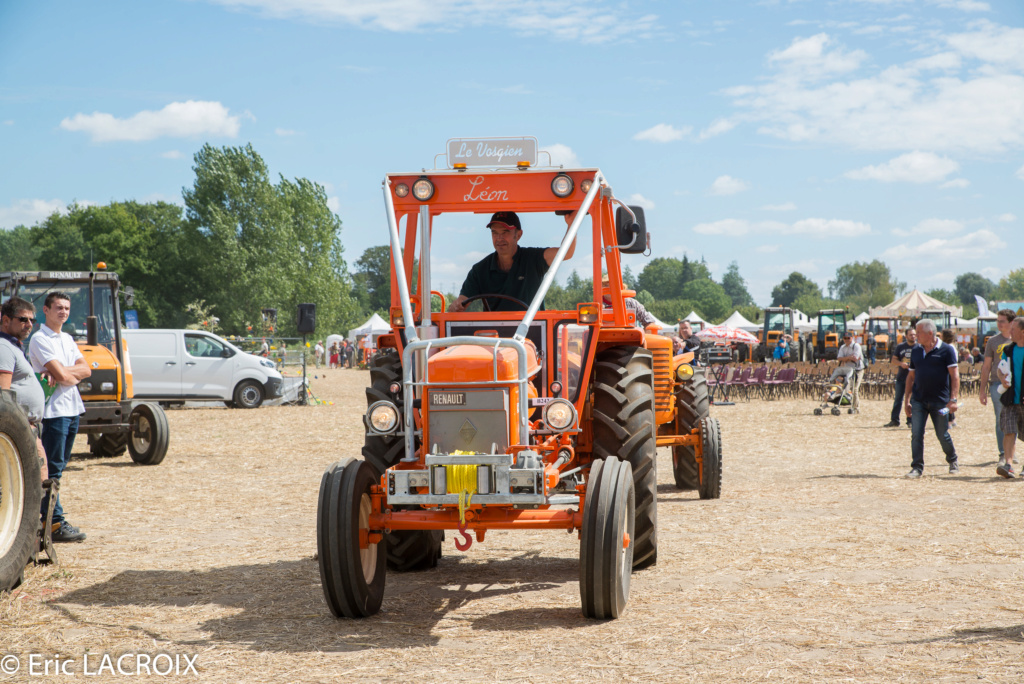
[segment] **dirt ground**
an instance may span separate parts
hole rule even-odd
[[[1024,483],[996,477],[992,409],[969,397],[953,434],[961,459],[961,475],[951,478],[933,434],[926,436],[926,477],[908,482],[910,430],[880,428],[888,420],[889,402],[865,401],[860,416],[812,416],[813,401],[756,401],[712,409],[723,425],[724,475],[722,499],[707,502],[673,487],[669,451],[659,457],[659,560],[655,567],[634,574],[628,611],[615,622],[586,621],[579,611],[577,536],[556,532],[492,532],[464,554],[455,549],[450,534],[437,570],[388,576],[383,611],[360,622],[333,619],[323,600],[316,560],[315,515],[319,479],[328,463],[361,452],[364,371],[335,371],[312,380],[314,393],[334,405],[236,410],[207,408],[168,411],[172,440],[166,461],[157,467],[134,466],[128,457],[74,460],[65,476],[62,498],[70,521],[89,533],[86,543],[58,546],[62,565],[28,568],[23,587],[0,600],[0,656],[15,655],[25,667],[13,675],[0,672],[0,681],[65,681],[67,676],[28,676],[29,655],[74,661],[68,670],[81,676],[86,653],[94,673],[103,654],[162,653],[195,657],[200,680],[214,682],[423,681],[1024,682],[1024,571],[1019,533]]]

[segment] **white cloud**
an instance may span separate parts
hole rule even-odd
[[[976,0],[931,0],[930,4],[934,4],[941,7],[956,9],[969,12],[982,11],[991,11],[989,3]]]
[[[329,196],[327,199],[327,206],[333,213],[337,214],[340,210],[340,199],[336,196]]]
[[[111,114],[98,112],[88,115],[80,113],[61,121],[60,127],[66,130],[87,132],[94,142],[125,141],[144,141],[164,137],[191,138],[201,136],[215,136],[236,137],[239,130],[239,117],[230,115],[228,109],[218,102],[189,100],[185,102],[174,102],[158,111],[144,110],[128,118],[118,119]]]
[[[0,229],[10,229],[18,225],[31,226],[46,218],[55,212],[65,211],[66,203],[58,199],[45,200],[37,199],[24,199],[16,201],[11,206],[0,207]]]
[[[669,124],[662,123],[640,132],[633,136],[633,140],[663,143],[681,140],[692,131],[692,127],[688,126],[678,129]]]
[[[748,189],[749,185],[743,181],[724,174],[715,179],[711,186],[710,191],[712,195],[723,196],[736,194]]]
[[[767,254],[776,253],[779,251],[779,245],[762,245],[755,248],[755,251],[759,253],[763,253]]]
[[[4,120],[3,123],[4,125],[8,125],[9,126],[14,125],[14,121],[12,120]]]
[[[647,211],[651,210],[655,208],[655,203],[639,193],[635,193],[629,196],[629,204],[640,206]]]
[[[1016,174],[1015,174],[1018,179],[1024,180],[1024,166],[1021,167],[1021,168],[1017,170]]]
[[[960,166],[953,160],[927,152],[914,151],[895,158],[883,164],[850,171],[844,174],[847,178],[859,180],[875,180],[883,182],[900,182],[927,183],[940,181],[950,174],[956,172]]]
[[[720,118],[715,120],[706,128],[699,133],[699,140],[706,140],[725,133],[735,128],[736,123],[729,120]]]
[[[776,211],[778,212],[793,211],[797,209],[797,205],[792,202],[786,202],[786,203],[775,205],[766,205],[759,208],[764,211]]]
[[[697,224],[692,230],[697,233],[708,235],[719,235],[731,237],[738,237],[752,234],[791,235],[799,235],[817,238],[843,238],[860,237],[871,233],[870,225],[865,223],[838,219],[807,218],[789,224],[776,221],[750,221],[743,219],[726,219],[714,222]]]
[[[275,128],[275,134],[282,137],[293,136],[296,134],[296,131],[291,129]]]
[[[790,141],[839,144],[855,149],[961,151],[989,153],[1024,147],[1024,44],[1017,31],[987,22],[979,22],[975,31],[959,34],[938,34],[934,38],[947,41],[928,54],[900,64],[877,64],[861,53],[846,52],[825,34],[795,41],[786,49],[769,54],[768,63],[774,73],[754,84],[726,89],[740,112],[729,119],[762,123],[759,133]],[[855,67],[862,75],[849,74]]]
[[[948,219],[926,219],[921,221],[910,229],[893,229],[892,233],[898,236],[923,235],[944,237],[953,235],[962,231],[965,227],[963,223],[959,221]]]
[[[652,35],[659,28],[658,16],[651,14],[634,16],[623,12],[620,4],[608,2],[576,3],[535,0],[521,0],[515,3],[502,3],[491,0],[211,0],[227,7],[254,10],[271,17],[289,18],[354,25],[360,28],[400,32],[436,30],[446,32],[475,27],[498,27],[518,34],[547,36],[556,40],[590,43],[603,43]]]
[[[900,244],[887,249],[879,256],[883,260],[891,260],[902,263],[911,254],[916,262],[928,264],[929,268],[934,268],[936,264],[957,264],[968,261],[991,260],[992,256],[1008,246],[998,235],[987,229],[983,229],[978,231],[955,238],[933,238],[922,243]]]
[[[964,178],[958,178],[950,180],[938,186],[942,189],[952,188],[959,189],[967,188],[971,185],[970,181]]]
[[[1015,214],[1009,213],[1004,213],[997,217],[997,220],[1001,222],[1014,222],[1017,218]]]
[[[562,166],[566,168],[579,168],[582,166],[575,152],[567,145],[558,143],[548,146],[541,147],[539,151],[545,151],[549,153],[551,157],[551,164],[554,166]]]
[[[162,158],[175,160],[183,158],[184,154],[178,150],[170,150],[160,154]]]

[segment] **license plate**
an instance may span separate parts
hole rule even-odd
[[[436,407],[449,406],[462,406],[466,405],[466,392],[435,392],[431,394],[431,405]]]

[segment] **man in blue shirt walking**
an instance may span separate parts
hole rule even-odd
[[[958,459],[948,428],[949,413],[956,411],[960,384],[956,354],[951,346],[938,339],[936,324],[930,320],[921,320],[916,325],[918,345],[912,349],[905,393],[905,409],[912,419],[912,467],[905,477],[912,478],[921,478],[924,469],[923,440],[926,421],[930,416],[937,437],[949,464],[949,475],[959,474]]]

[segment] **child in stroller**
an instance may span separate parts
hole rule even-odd
[[[850,377],[855,369],[849,366],[839,366],[831,374],[828,385],[822,395],[820,406],[814,409],[814,415],[823,415],[825,409],[830,409],[831,415],[841,415],[840,405],[849,407],[852,403],[852,392],[850,388]],[[853,408],[847,408],[847,413],[853,413]]]

